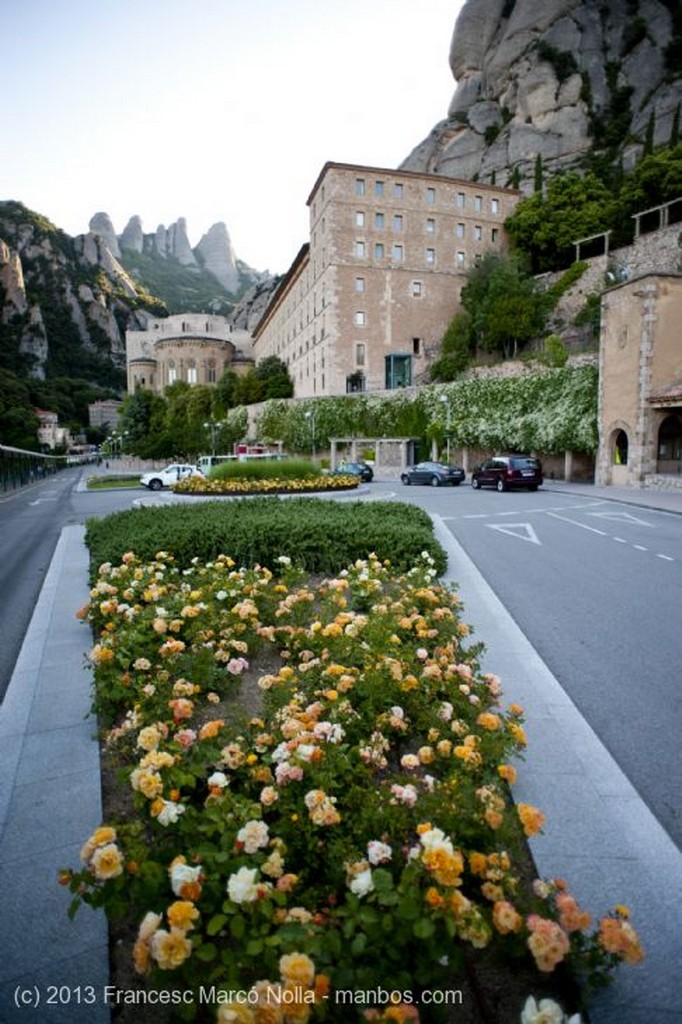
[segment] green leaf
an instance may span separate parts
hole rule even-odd
[[[206,933],[211,936],[217,935],[225,925],[228,919],[226,915],[222,914],[215,914],[209,921],[206,927]]]
[[[209,962],[216,958],[218,950],[214,943],[205,943],[198,947],[193,954],[195,957],[203,962]]]
[[[435,924],[431,920],[424,918],[416,921],[413,927],[413,933],[417,938],[424,939],[430,938],[435,933]]]

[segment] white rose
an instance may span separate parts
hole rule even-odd
[[[258,889],[255,883],[257,872],[256,868],[250,869],[242,866],[236,873],[230,876],[227,885],[227,891],[230,898],[233,902],[240,904],[246,902],[252,902],[258,897]]]
[[[374,889],[373,879],[371,869],[367,868],[352,879],[349,885],[350,891],[361,898]]]

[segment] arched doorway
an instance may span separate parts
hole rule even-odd
[[[680,475],[682,471],[682,414],[674,413],[667,416],[661,423],[658,431],[657,454],[657,473]]]
[[[626,466],[628,462],[628,451],[629,445],[627,433],[622,429],[617,431],[614,439],[613,454],[614,465],[619,466],[619,465]]]

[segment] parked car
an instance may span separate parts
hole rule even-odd
[[[543,482],[543,473],[540,461],[536,458],[528,455],[515,454],[491,457],[473,470],[471,478],[472,488],[477,489],[484,487],[494,487],[501,492],[510,489],[526,488],[531,491],[536,491]]]
[[[401,475],[401,480],[404,485],[419,484],[429,484],[433,486],[459,486],[466,478],[465,472],[462,468],[452,465],[447,465],[434,461],[425,461],[408,468]]]
[[[342,462],[333,470],[331,475],[355,475],[359,476],[363,482],[371,482],[373,479],[373,470],[371,466],[365,462],[359,461],[353,462]]]
[[[156,470],[143,474],[140,479],[140,483],[150,489],[156,491],[168,486],[171,486],[188,477],[204,475],[198,467],[192,464],[175,463],[167,466],[161,470]]]

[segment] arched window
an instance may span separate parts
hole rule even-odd
[[[616,435],[614,441],[614,465],[627,465],[628,459],[628,438],[626,432],[622,430],[619,430]]]

